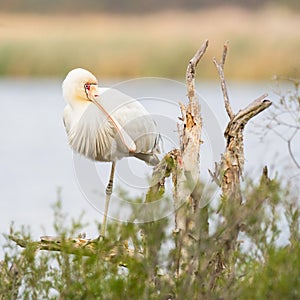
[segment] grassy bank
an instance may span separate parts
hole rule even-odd
[[[193,12],[192,13],[172,12],[143,16],[99,15],[51,15],[0,15],[0,76],[60,76],[65,74],[68,70],[77,66],[88,68],[100,77],[122,77],[151,76],[182,77],[189,59],[205,38],[209,38],[210,44],[208,54],[202,64],[200,77],[208,79],[216,77],[216,72],[210,58],[220,55],[224,41],[229,40],[230,50],[226,71],[229,79],[270,79],[274,74],[300,77],[300,37],[299,33],[300,23],[299,14],[273,9],[267,9],[255,12],[231,8]]]

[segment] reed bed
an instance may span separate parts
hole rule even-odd
[[[207,79],[216,78],[216,71],[209,57],[219,56],[224,42],[228,40],[230,48],[226,73],[227,78],[245,80],[258,80],[269,79],[274,75],[299,77],[300,73],[300,18],[299,13],[272,8],[268,8],[258,11],[250,11],[234,8],[223,7],[216,9],[212,9],[187,13],[176,11],[144,15],[88,14],[62,15],[0,14],[0,76],[63,76],[69,69],[79,66],[88,68],[100,77],[113,78],[147,76],[158,76],[179,78],[184,75],[187,62],[205,38],[211,41],[207,57],[202,63],[199,76]]]

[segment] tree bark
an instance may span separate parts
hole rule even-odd
[[[224,226],[226,230],[221,236],[222,249],[223,253],[219,252],[216,263],[223,266],[230,265],[235,265],[229,263],[231,255],[236,248],[238,235],[240,231],[242,221],[240,217],[242,204],[241,183],[244,166],[244,152],[243,135],[245,127],[249,120],[270,106],[273,103],[265,98],[269,95],[264,94],[244,108],[234,113],[230,105],[224,73],[224,66],[228,48],[227,44],[224,44],[223,53],[220,63],[214,57],[213,61],[217,69],[219,74],[226,112],[230,120],[229,121],[224,134],[226,142],[226,147],[219,164],[216,164],[216,169],[213,175],[211,171],[212,178],[221,186],[222,192],[222,202],[220,212],[224,217],[225,221]],[[234,272],[234,270],[229,271]]]
[[[206,51],[208,44],[207,39],[189,62],[186,73],[187,94],[189,101],[187,105],[180,104],[181,112],[181,118],[182,122],[179,126],[180,146],[179,156],[177,158],[177,163],[172,175],[173,181],[173,192],[175,215],[175,227],[174,232],[176,248],[176,275],[180,276],[184,271],[191,275],[196,273],[198,266],[196,256],[194,252],[195,246],[198,242],[199,234],[195,226],[198,221],[200,207],[199,202],[200,200],[199,193],[193,193],[194,189],[199,188],[200,162],[200,153],[202,125],[202,118],[200,112],[200,104],[195,92],[195,82],[196,68],[198,63]]]

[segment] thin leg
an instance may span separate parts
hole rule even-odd
[[[105,209],[103,219],[103,223],[102,223],[100,236],[104,237],[105,235],[107,219],[107,217],[109,205],[110,200],[113,188],[114,174],[116,162],[114,161],[112,164],[111,168],[110,177],[108,184],[106,188],[106,194]]]

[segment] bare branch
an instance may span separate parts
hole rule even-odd
[[[240,218],[242,205],[242,201],[241,182],[244,165],[244,155],[243,132],[246,125],[249,120],[267,108],[272,104],[271,101],[265,99],[267,94],[262,95],[257,99],[251,102],[248,106],[234,114],[230,105],[224,74],[224,66],[228,48],[225,43],[221,61],[218,63],[214,57],[213,61],[217,68],[220,78],[224,101],[226,111],[230,119],[224,133],[226,141],[226,148],[221,158],[220,168],[216,169],[215,173],[210,172],[213,179],[217,182],[219,176],[221,185],[223,202],[222,206],[219,212],[223,215],[227,224],[227,230],[221,234],[224,244],[222,247],[225,253],[221,256],[220,261],[228,262],[237,245],[237,239],[242,226],[242,219]],[[235,273],[233,265],[232,267],[231,274]]]
[[[65,239],[61,237],[45,236],[41,237],[39,241],[32,241],[21,239],[15,236],[11,235],[8,237],[13,241],[19,246],[23,248],[32,247],[36,252],[42,250],[53,251],[57,251],[64,252],[70,254],[78,254],[86,256],[91,256],[95,255],[99,252],[103,256],[103,260],[108,261],[115,259],[121,259],[119,265],[126,266],[123,260],[126,256],[134,258],[139,260],[143,257],[143,253],[134,250],[129,248],[127,242],[112,242],[109,248],[106,244],[102,248],[100,243],[105,243],[107,241],[100,241],[100,239],[94,239],[72,238]]]
[[[265,93],[251,103],[245,108],[241,110],[235,115],[234,120],[242,118],[245,118],[250,115],[250,117],[249,119],[253,117],[272,104],[270,100],[265,99],[268,95],[269,94]]]
[[[197,255],[194,255],[192,260],[188,254],[192,244],[199,240],[206,234],[200,234],[207,230],[199,227],[199,220],[200,200],[199,193],[193,193],[200,186],[199,182],[200,164],[200,153],[202,126],[202,119],[200,111],[200,104],[196,96],[195,85],[196,66],[205,53],[208,46],[208,40],[206,40],[198,50],[188,64],[186,74],[187,95],[190,102],[186,105],[180,104],[181,113],[182,117],[179,119],[182,121],[178,128],[180,140],[180,151],[177,156],[175,167],[172,171],[174,208],[176,209],[175,214],[175,222],[174,236],[177,260],[175,266],[175,270],[176,276],[187,272],[192,276],[193,280],[198,268],[198,264],[196,260]],[[202,224],[208,223],[203,216]]]
[[[287,142],[288,148],[289,153],[292,160],[298,169],[300,169],[300,165],[296,159],[292,150],[292,148],[291,143],[294,137],[298,131],[299,130],[295,130],[293,134]]]
[[[219,64],[216,59],[217,58],[213,58],[213,61],[218,71],[221,83],[221,87],[222,89],[225,107],[227,113],[230,119],[231,120],[234,116],[234,114],[231,107],[227,90],[224,73],[224,66],[226,58],[228,47],[227,43],[224,43],[222,58]]]
[[[220,175],[221,169],[220,171],[221,165],[216,162],[215,163],[215,170],[213,171],[209,169],[208,170],[209,173],[211,177],[213,182],[215,182],[220,188],[221,186]]]
[[[195,82],[196,68],[198,63],[202,57],[205,53],[208,46],[208,40],[205,40],[201,47],[199,49],[195,54],[193,58],[189,61],[187,68],[186,75],[186,79],[188,95],[190,102],[192,102],[195,95]]]
[[[228,48],[228,42],[226,42],[223,47],[223,51],[221,63],[223,71],[224,69],[224,67],[227,54]]]

